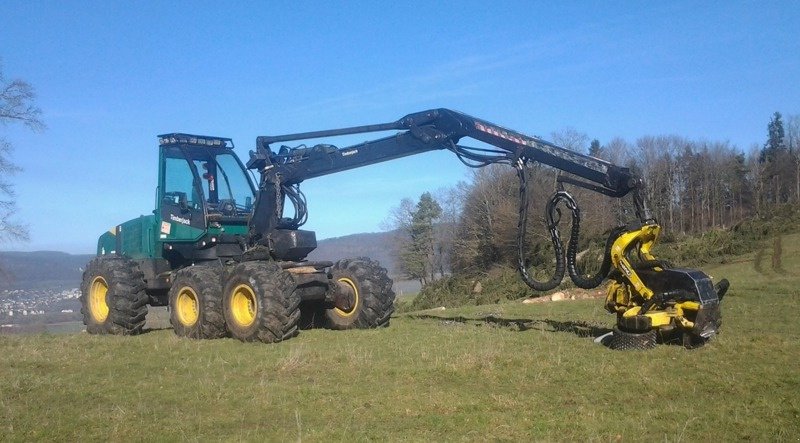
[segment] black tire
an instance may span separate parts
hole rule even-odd
[[[252,261],[238,264],[229,271],[223,293],[223,309],[226,326],[232,336],[243,341],[259,341],[267,343],[279,342],[298,335],[298,328],[300,296],[296,291],[296,283],[290,274],[273,262]]]
[[[97,257],[89,262],[83,276],[81,287],[81,311],[87,332],[93,334],[135,335],[141,333],[146,320],[148,297],[145,291],[144,276],[136,263],[129,259],[121,257]]]
[[[339,260],[331,269],[331,274],[334,281],[349,285],[356,292],[356,301],[352,309],[346,312],[336,308],[326,309],[324,313],[325,326],[331,329],[342,330],[356,328],[364,329],[389,326],[390,317],[394,310],[394,303],[395,295],[392,289],[392,280],[388,277],[387,272],[377,261],[361,257],[363,258]]]
[[[169,295],[170,318],[175,334],[179,336],[203,339],[213,339],[225,337],[227,333],[223,310],[222,298],[221,269],[208,266],[193,266],[177,271]]]
[[[617,350],[647,350],[652,349],[656,346],[657,340],[656,342],[657,335],[655,330],[651,330],[644,332],[628,332],[620,330],[619,327],[615,327],[609,344],[609,348]]]

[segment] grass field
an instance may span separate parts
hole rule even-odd
[[[662,346],[648,352],[617,352],[595,344],[591,338],[611,326],[613,319],[596,300],[524,305],[520,303],[481,306],[436,312],[436,316],[479,318],[490,316],[530,320],[526,330],[477,320],[465,322],[397,316],[388,329],[340,332],[313,330],[278,345],[247,344],[232,340],[198,341],[176,338],[170,329],[156,330],[137,337],[90,336],[86,334],[0,336],[0,441],[32,441],[243,440],[247,441],[484,440],[705,441],[800,440],[800,235],[783,237],[782,272],[771,270],[768,249],[757,267],[754,253],[706,270],[715,277],[728,277],[733,283],[723,305],[723,333],[703,349],[689,351],[677,346]]]

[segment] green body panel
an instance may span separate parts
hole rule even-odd
[[[115,252],[116,244],[116,236],[114,232],[115,227],[109,231],[104,233],[99,237],[97,247],[97,254],[98,256],[111,254]]]
[[[153,214],[136,218],[125,222],[100,236],[98,241],[97,252],[98,255],[120,254],[134,259],[157,258],[161,257],[160,248],[155,248],[156,217]]]
[[[235,235],[246,235],[248,232],[248,226],[245,224],[225,224],[218,227],[209,227],[205,230],[195,228],[178,223],[171,223],[163,221],[160,224],[163,229],[160,232],[157,242],[167,242],[171,243],[182,242],[196,242],[206,234],[211,236],[218,235],[223,233]],[[168,229],[164,223],[170,223]],[[168,235],[165,231],[169,231]]]
[[[160,231],[159,240],[162,242],[193,242],[199,240],[204,235],[206,231],[179,223],[163,220],[160,224]]]

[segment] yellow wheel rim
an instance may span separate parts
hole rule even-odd
[[[334,307],[334,312],[339,315],[343,317],[348,317],[352,316],[357,313],[359,308],[360,300],[359,292],[355,283],[350,279],[345,277],[341,277],[337,281],[345,284],[350,287],[354,294],[354,300],[351,309],[347,311]]]
[[[255,293],[248,284],[242,284],[234,288],[230,302],[230,306],[233,319],[238,326],[247,327],[251,325],[255,322],[257,310],[257,299]]]
[[[108,285],[104,278],[99,275],[92,280],[89,290],[89,310],[92,317],[96,322],[101,323],[105,322],[109,313],[109,309],[106,298],[108,290]]]
[[[182,287],[179,292],[176,300],[176,304],[175,308],[177,316],[182,325],[187,326],[191,326],[195,324],[199,317],[199,306],[198,297],[194,290],[190,287]]]

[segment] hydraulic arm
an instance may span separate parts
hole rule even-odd
[[[728,286],[724,280],[714,287],[707,276],[699,271],[675,269],[653,257],[650,251],[661,229],[650,214],[643,196],[643,180],[627,168],[569,150],[550,143],[453,110],[435,109],[408,115],[394,122],[321,131],[258,137],[255,151],[251,151],[247,168],[260,171],[261,179],[250,225],[249,244],[265,246],[271,249],[291,232],[294,243],[307,232],[297,230],[307,219],[305,200],[298,187],[301,182],[308,179],[438,149],[449,150],[468,166],[479,167],[499,163],[515,167],[520,180],[520,214],[518,230],[519,268],[525,283],[537,290],[548,290],[558,286],[567,270],[576,286],[587,288],[597,287],[605,278],[611,278],[606,305],[608,310],[618,315],[618,328],[624,333],[654,333],[657,329],[663,337],[677,331],[691,343],[703,341],[716,333],[720,325],[719,302]],[[613,230],[609,236],[600,272],[594,276],[584,276],[577,270],[576,259],[581,210],[571,194],[563,189],[564,182],[616,198],[632,194],[637,220]],[[528,274],[524,251],[527,216],[527,167],[531,163],[541,163],[572,175],[558,178],[561,187],[548,202],[546,217],[556,255],[556,272],[548,282],[538,282]],[[291,148],[284,146],[273,152],[271,145],[283,142],[383,131],[396,131],[392,135],[342,148],[327,144]],[[565,253],[558,229],[560,203],[572,212],[572,233]],[[478,140],[491,147],[482,148],[461,144],[464,139]],[[284,217],[284,204],[288,198],[295,209],[292,217]]]
[[[461,158],[485,164],[498,162],[504,160],[510,163],[533,161],[552,166],[596,183],[596,191],[617,197],[622,197],[641,183],[627,168],[616,166],[606,161],[565,149],[535,137],[531,137],[456,111],[445,109],[437,109],[407,115],[396,122],[339,129],[274,136],[261,136],[256,139],[257,151],[252,153],[247,168],[265,170],[275,168],[283,184],[292,185],[307,179],[437,149],[449,149]],[[330,145],[317,145],[312,148],[290,149],[284,148],[276,154],[268,149],[271,143],[392,130],[404,131],[391,136],[340,149]],[[460,140],[467,137],[484,142],[498,149],[488,151],[458,145]]]
[[[584,187],[614,197],[622,197],[641,188],[641,181],[627,168],[617,166],[603,160],[571,151],[535,137],[531,137],[456,111],[445,109],[437,109],[407,115],[396,122],[338,129],[273,136],[261,136],[256,139],[257,150],[251,153],[247,168],[261,171],[261,185],[252,224],[253,238],[263,238],[276,228],[281,227],[280,217],[284,195],[293,195],[289,189],[307,179],[438,149],[446,149],[453,152],[463,161],[477,167],[495,163],[524,166],[527,162],[537,162],[554,167],[592,182],[588,183],[565,176],[562,181]],[[321,143],[312,147],[289,148],[283,145],[276,154],[269,147],[274,143],[391,130],[401,131],[394,135],[343,148]],[[483,149],[459,145],[462,138],[471,138],[491,145],[493,149]],[[636,198],[640,203],[640,218],[649,219],[649,215],[642,199]],[[283,227],[293,227],[291,222]]]

